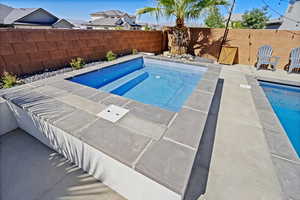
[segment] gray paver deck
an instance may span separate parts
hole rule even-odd
[[[129,166],[131,166],[141,152],[150,141],[150,139],[146,137],[133,133],[126,129],[117,126],[112,123],[107,121],[103,119],[99,119],[93,123],[84,130],[80,131],[80,138],[88,144],[106,153],[112,157],[120,161]]]
[[[58,100],[77,108],[96,115],[106,108],[106,106],[102,104],[96,103],[86,98],[81,97],[76,95],[70,94],[58,98]]]
[[[182,110],[175,119],[170,128],[169,128],[164,136],[171,139],[181,143],[189,146],[193,148],[197,148],[199,144],[202,135],[203,134],[198,131],[204,129],[204,127],[206,119],[206,115],[204,113],[197,111],[189,109],[183,108]]]
[[[206,93],[204,92],[196,91],[191,94],[191,95],[187,100],[185,104],[185,106],[187,106],[194,109],[207,113],[209,111],[211,102],[212,100],[213,94]]]
[[[131,113],[129,113],[117,123],[122,127],[126,127],[133,131],[137,134],[143,135],[150,138],[157,140],[159,140],[160,139],[167,128],[167,126],[159,124],[146,120],[138,118],[138,117]]]
[[[144,104],[137,102],[131,101],[133,102],[131,102],[124,107],[128,109],[132,112],[130,113],[132,113],[138,117],[151,121],[155,123],[166,125],[169,123],[175,113],[174,113],[170,111],[164,110],[160,108]]]
[[[167,140],[162,139],[156,142],[152,143],[136,165],[136,170],[147,176],[152,178],[158,182],[177,192],[181,194],[184,192],[185,186],[188,177],[186,175],[190,173],[189,167],[192,166],[195,154],[195,151],[183,146]]]
[[[81,129],[97,119],[97,117],[82,110],[77,110],[72,113],[68,115],[62,119],[59,120],[54,123],[55,126],[73,135],[77,135],[75,134]]]
[[[106,104],[104,105],[109,105],[114,104],[112,105],[122,106],[130,101],[129,99],[119,96],[111,94],[110,96],[101,101],[101,103]]]
[[[1,165],[0,170],[0,199],[7,200],[15,200],[19,199],[34,200],[52,200],[56,199],[75,200],[126,200],[123,197],[83,171],[70,163],[64,158],[53,151],[28,134],[21,130],[17,129],[0,137],[0,161]]]

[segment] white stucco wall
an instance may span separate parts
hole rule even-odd
[[[11,131],[17,128],[18,126],[15,118],[8,104],[4,99],[0,98],[0,135],[2,135]]]

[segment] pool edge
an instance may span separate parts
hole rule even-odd
[[[264,77],[258,77],[250,75],[245,75],[248,83],[251,87],[251,93],[261,125],[262,125],[263,130],[273,164],[276,171],[276,174],[281,186],[281,188],[285,198],[290,199],[290,198],[295,199],[294,194],[298,195],[297,191],[293,190],[293,185],[300,185],[300,179],[297,178],[295,174],[300,174],[300,159],[297,154],[288,137],[286,132],[281,124],[279,119],[273,109],[258,81],[264,81],[268,82],[294,86],[300,86],[300,82],[290,81],[275,79]],[[290,156],[285,156],[282,154],[277,154],[272,151],[271,147],[272,143],[274,144],[276,142],[275,135],[270,134],[270,131],[273,132],[279,133],[282,138],[290,144],[284,147],[285,152],[291,152]],[[276,121],[271,121],[272,119],[265,118],[264,112],[268,112]],[[272,124],[273,122],[272,130],[270,130],[270,127],[266,125],[266,122]],[[296,199],[299,197],[297,195]]]

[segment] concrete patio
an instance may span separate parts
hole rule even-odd
[[[52,200],[56,199],[71,200],[126,200],[124,198],[108,187],[72,164],[60,155],[47,147],[36,139],[20,129],[17,129],[0,137],[0,175],[1,179],[0,184],[0,200],[14,200],[18,199],[35,200]]]
[[[300,199],[300,181],[300,160],[292,161],[272,154],[265,137],[264,131],[255,106],[250,89],[240,87],[240,84],[248,85],[246,75],[256,76],[283,80],[300,82],[300,74],[289,74],[281,69],[274,72],[266,70],[261,70],[257,71],[254,67],[242,65],[235,65],[233,66],[223,66],[221,73],[220,78],[225,80],[221,99],[220,110],[218,118],[215,142],[205,195],[201,196],[200,200],[231,199],[241,199],[246,200],[261,199],[291,199],[296,200]],[[278,173],[285,174],[285,177],[278,177]],[[292,162],[295,167],[290,168]]]

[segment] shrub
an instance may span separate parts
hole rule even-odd
[[[137,49],[133,49],[132,52],[133,56],[134,55],[138,54],[138,50]]]
[[[2,79],[3,84],[3,88],[10,88],[18,84],[18,81],[16,76],[11,74],[7,72],[4,72],[4,74],[1,79]]]
[[[85,63],[83,59],[79,57],[75,59],[72,59],[70,63],[70,64],[72,68],[76,70],[81,69],[84,65]]]
[[[116,59],[116,53],[115,55],[112,51],[108,51],[106,55],[106,57],[108,61],[112,61]]]

